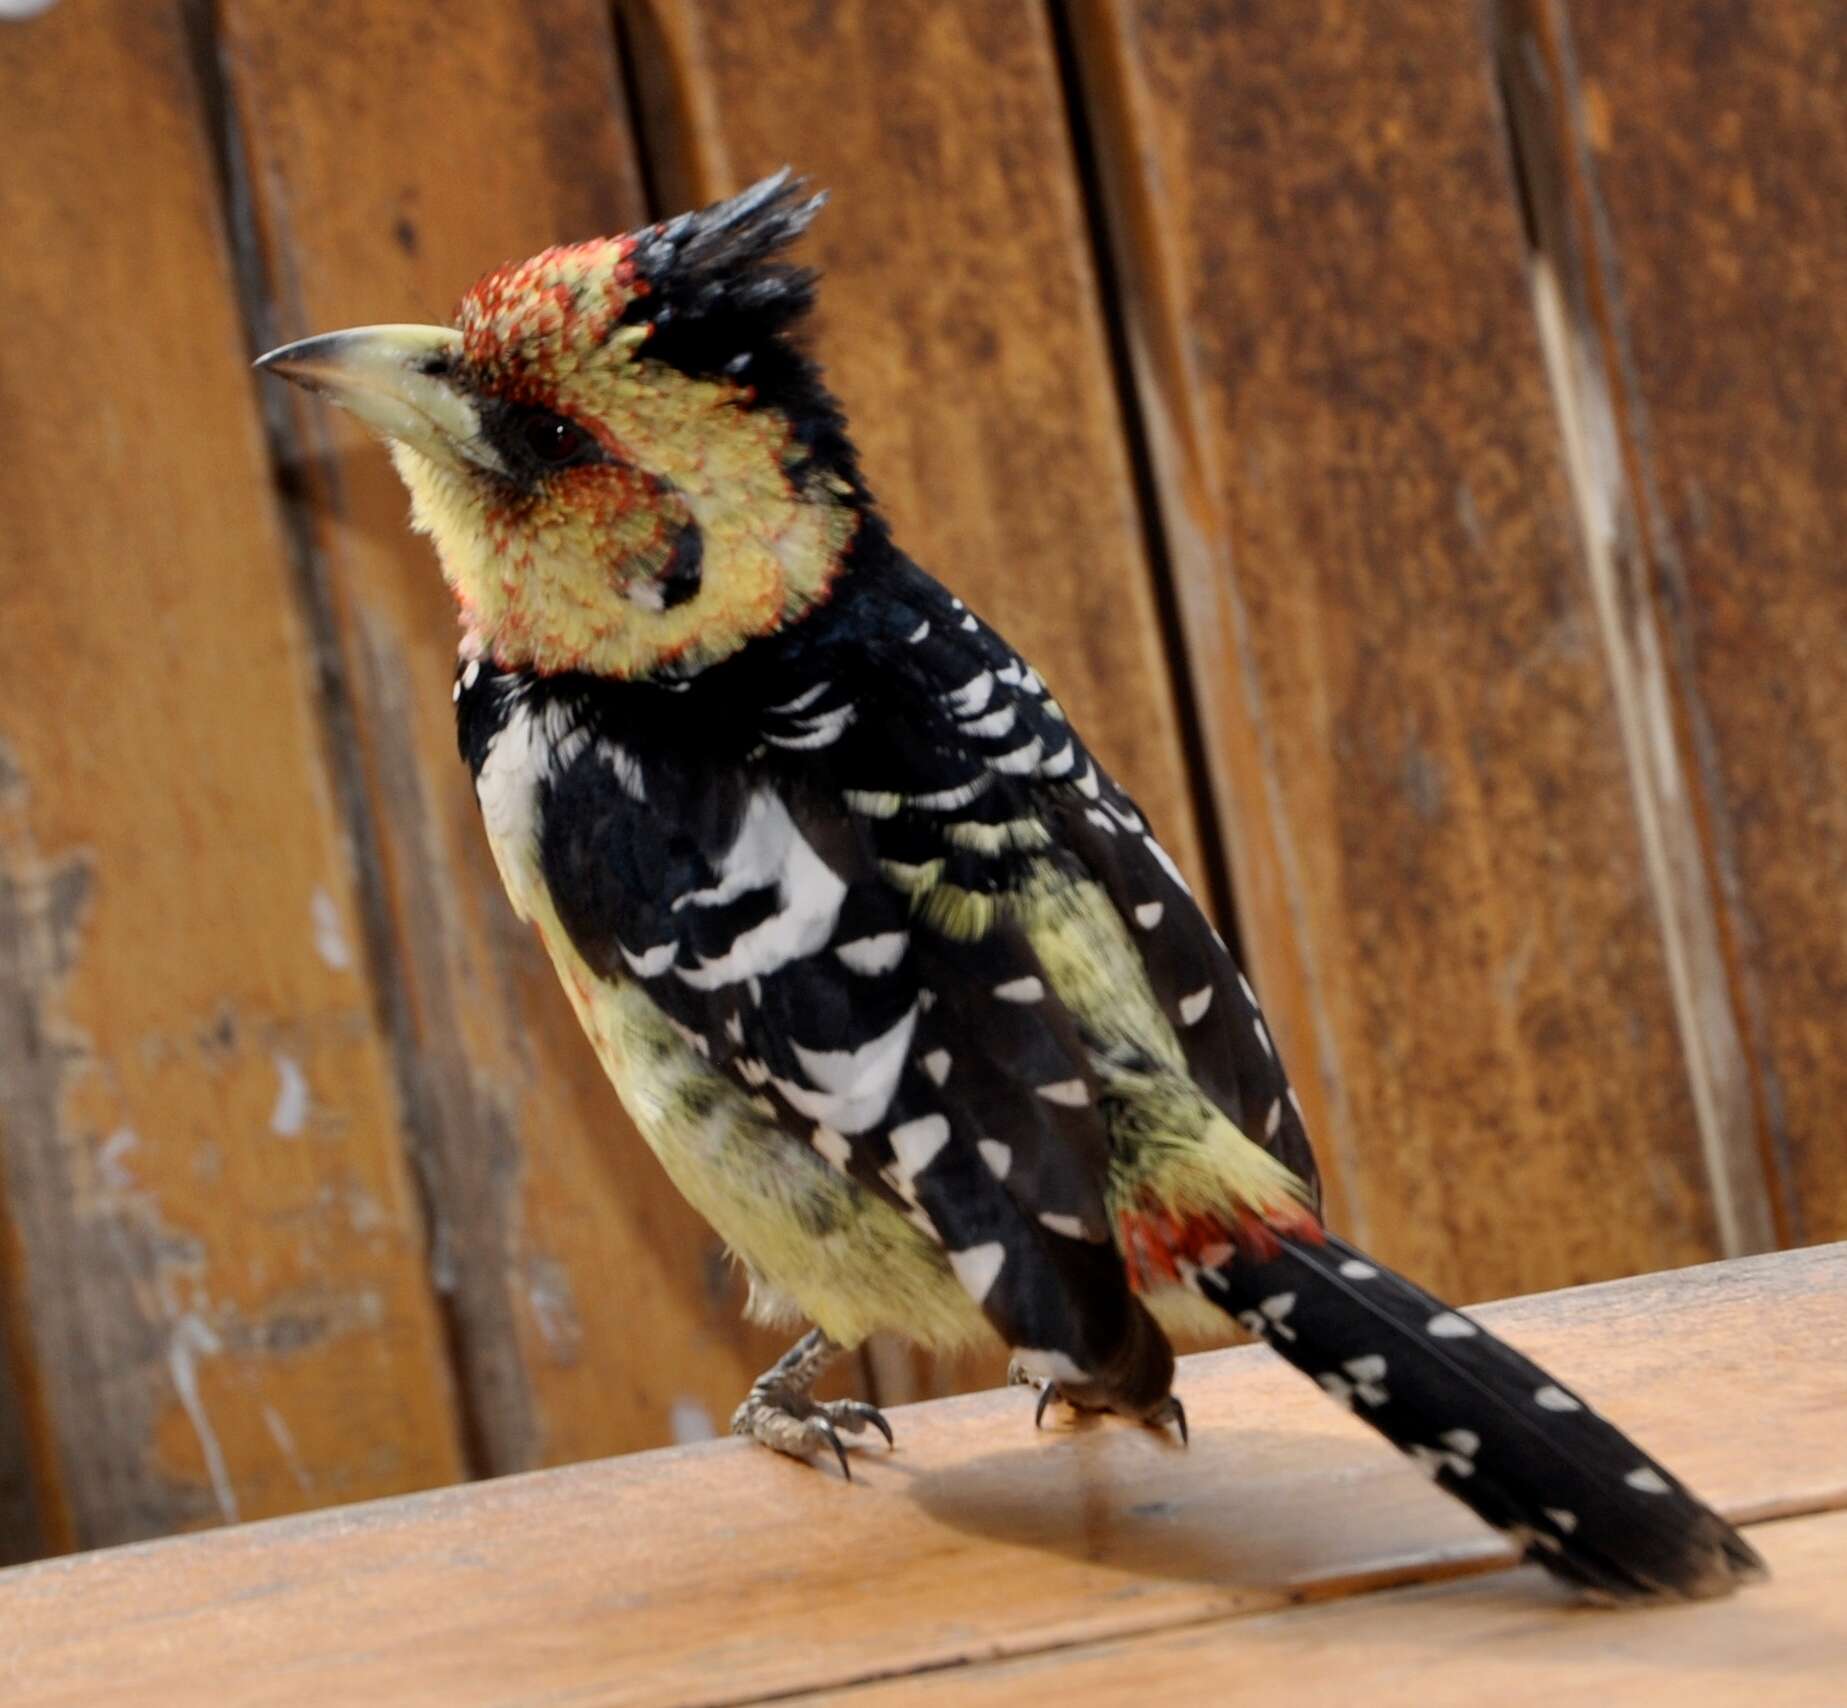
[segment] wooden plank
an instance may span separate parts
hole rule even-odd
[[[315,723],[309,656],[258,427],[198,93],[177,6],[116,0],[0,26],[0,320],[10,329],[0,390],[0,561],[10,642],[0,786],[0,1145],[30,1380],[54,1486],[41,1491],[52,1543],[89,1545],[444,1482],[460,1472],[442,1338],[423,1263],[423,1231],[403,1162],[392,1080],[359,953],[351,873]]]
[[[1847,1513],[1834,1512],[1753,1528],[1751,1538],[1771,1564],[1771,1582],[1727,1601],[1600,1616],[1566,1606],[1536,1568],[1204,1625],[1177,1631],[793,1698],[804,1703],[849,1701],[872,1708],[919,1702],[1119,1704],[1131,1679],[1135,1697],[1175,1705],[1237,1701],[1237,1681],[1250,1679],[1252,1700],[1283,1696],[1293,1708],[1343,1708],[1360,1699],[1373,1708],[1476,1708],[1485,1701],[1514,1708],[1570,1701],[1617,1701],[1630,1708],[1728,1708],[1742,1699],[1787,1708],[1839,1708],[1847,1659]]]
[[[535,941],[515,924],[487,850],[465,771],[456,758],[450,693],[457,624],[427,543],[407,533],[403,492],[387,461],[351,422],[310,405],[292,417],[308,495],[304,517],[354,711],[363,789],[384,855],[386,929],[404,989],[401,1040],[413,1064],[412,1109],[482,1468],[498,1472],[663,1443],[690,1429],[717,1428],[784,1340],[740,1324],[742,1293],[705,1225],[684,1206],[628,1124]],[[464,28],[356,0],[307,8],[266,0],[237,0],[221,8],[227,73],[249,155],[252,200],[272,290],[276,340],[357,322],[445,319],[464,287],[486,268],[551,244],[634,225],[646,218],[623,120],[607,7],[591,0],[535,8],[504,0],[470,5]]]
[[[905,548],[1009,635],[1039,668],[1097,752],[1136,797],[1202,895],[1210,894],[1185,765],[1174,677],[1140,525],[1052,39],[1041,9],[995,0],[946,7],[921,0],[815,6],[736,0],[648,0],[625,8],[658,104],[651,151],[668,200],[698,202],[789,161],[833,195],[805,250],[825,273],[813,341],[848,412],[869,478]],[[998,1379],[998,1356],[922,1378],[931,1392]],[[885,1395],[903,1378],[896,1361],[881,1365]]]
[[[1839,214],[1847,193],[1847,7],[1837,1],[1769,8],[1716,0],[1695,8],[1615,8],[1553,3],[1515,8],[1541,44],[1554,146],[1569,180],[1574,240],[1610,395],[1613,501],[1634,554],[1632,602],[1660,632],[1658,648],[1675,703],[1656,740],[1680,755],[1702,813],[1744,1033],[1757,1061],[1756,1105],[1786,1238],[1826,1240],[1847,1232],[1847,1159],[1836,1132],[1847,1076],[1839,1040],[1847,966],[1839,900],[1847,884],[1847,594],[1839,547],[1847,531],[1847,438],[1835,400],[1847,392],[1847,254]]]
[[[1611,696],[1587,589],[1521,260],[1523,243],[1483,39],[1464,11],[1358,0],[1262,8],[1089,0],[1073,14],[1130,308],[1135,356],[1237,876],[1244,936],[1336,1180],[1336,1220],[1441,1291],[1464,1298],[1684,1262],[1718,1250],[1718,1228]]]
[[[1110,1421],[1033,1433],[1030,1395],[1017,1389],[905,1408],[894,1415],[898,1451],[856,1455],[853,1484],[734,1441],[670,1450],[0,1574],[0,1687],[11,1708],[94,1701],[131,1676],[139,1703],[284,1704],[349,1700],[425,1705],[738,1701],[1178,1626],[1392,1583],[1486,1570],[1509,1559],[1499,1540],[1262,1347],[1186,1359],[1179,1380],[1194,1427],[1191,1449]],[[1736,1519],[1847,1508],[1847,1245],[1614,1283],[1485,1309],[1481,1316],[1567,1378]]]
[[[1578,513],[1583,552],[1634,793],[1643,856],[1662,920],[1666,969],[1679,1017],[1693,1103],[1721,1245],[1727,1251],[1767,1249],[1778,1242],[1771,1187],[1761,1146],[1751,1061],[1741,1030],[1700,804],[1673,728],[1675,695],[1649,588],[1650,573],[1624,476],[1618,403],[1610,387],[1604,342],[1596,329],[1608,319],[1600,278],[1585,261],[1589,217],[1577,174],[1563,158],[1556,109],[1562,69],[1532,0],[1505,0],[1484,8],[1528,226],[1535,313],[1558,404],[1562,443]]]

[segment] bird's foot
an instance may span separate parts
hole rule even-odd
[[[1025,1385],[1039,1390],[1034,1419],[1036,1429],[1042,1426],[1044,1415],[1054,1400],[1080,1411],[1108,1410],[1114,1408],[1095,1406],[1066,1394],[1057,1382],[1037,1375],[1015,1361],[1009,1364],[1007,1378],[1009,1385]],[[1174,1425],[1183,1446],[1188,1445],[1189,1437],[1184,1407],[1177,1397],[1170,1393],[1139,1420],[1147,1426],[1158,1429]]]
[[[781,1384],[758,1384],[737,1409],[731,1421],[732,1434],[751,1438],[786,1455],[807,1460],[822,1448],[830,1448],[838,1458],[844,1477],[851,1481],[850,1465],[840,1433],[861,1434],[871,1427],[883,1435],[889,1447],[896,1444],[888,1421],[876,1407],[859,1400],[815,1401],[795,1389]]]

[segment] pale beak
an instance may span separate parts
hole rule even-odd
[[[483,435],[479,410],[451,378],[461,362],[462,336],[450,328],[414,324],[387,324],[349,329],[303,339],[267,353],[254,364],[259,370],[275,373],[331,399],[386,439],[406,444],[443,464],[465,472],[477,468],[504,475],[505,465]]]

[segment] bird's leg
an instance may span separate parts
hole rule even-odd
[[[861,1433],[869,1427],[877,1429],[891,1446],[894,1440],[889,1424],[876,1407],[859,1400],[815,1401],[809,1396],[822,1371],[844,1350],[817,1328],[810,1331],[756,1381],[731,1420],[731,1433],[751,1438],[784,1454],[806,1459],[823,1446],[833,1448],[845,1476],[851,1481],[849,1462],[838,1432]]]

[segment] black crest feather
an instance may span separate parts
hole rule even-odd
[[[826,389],[817,366],[788,334],[814,303],[817,273],[781,259],[784,251],[804,233],[827,199],[786,167],[732,197],[636,232],[635,266],[650,288],[630,305],[625,321],[653,325],[642,356],[700,377],[724,377],[748,388],[749,407],[774,407],[787,417],[812,474],[828,473],[843,481],[863,509],[872,510],[838,404]],[[862,550],[881,534],[877,523],[861,532]]]
[[[649,354],[663,360],[665,345],[692,339],[714,351],[728,341],[736,351],[753,349],[792,326],[813,304],[816,275],[812,269],[788,264],[778,258],[808,227],[827,199],[786,167],[732,197],[639,231],[634,262],[650,289],[632,305],[626,319],[651,321],[657,329]]]

